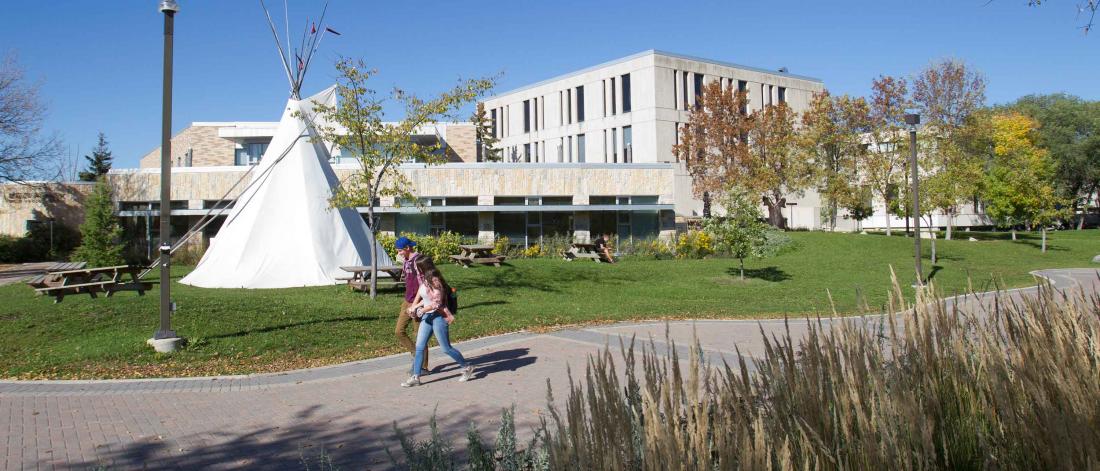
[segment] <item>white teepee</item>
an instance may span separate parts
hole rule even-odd
[[[371,258],[371,238],[365,223],[356,210],[349,208],[329,208],[329,199],[339,182],[329,162],[329,152],[315,133],[313,103],[334,103],[335,87],[303,100],[289,99],[272,141],[254,173],[252,182],[237,200],[213,242],[195,269],[180,282],[193,286],[211,288],[277,288],[330,285],[339,277],[348,275],[338,267],[352,265],[369,265]],[[385,251],[378,247],[379,266],[392,263]]]

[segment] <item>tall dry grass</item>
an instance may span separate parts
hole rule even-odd
[[[961,310],[941,299],[921,293],[914,308],[900,305],[901,293],[896,287],[890,315],[873,322],[847,320],[827,328],[819,322],[798,344],[788,336],[768,339],[764,357],[755,361],[743,357],[734,365],[703,364],[698,346],[684,363],[675,352],[660,357],[649,347],[636,354],[633,342],[621,348],[626,368],[618,369],[609,350],[589,360],[582,382],[572,381],[562,409],[552,408],[541,429],[551,469],[666,470],[699,469],[1100,469],[1100,298],[1068,295],[1043,285],[1036,296],[1017,302],[1002,294],[986,309]]]

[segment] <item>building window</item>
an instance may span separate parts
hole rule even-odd
[[[623,126],[623,148],[624,152],[623,157],[623,163],[632,163],[632,126]]]
[[[786,87],[784,87],[780,86],[779,88],[778,86],[778,102],[781,103],[786,103]]]
[[[672,80],[672,85],[671,89],[673,93],[673,108],[676,108],[676,104],[678,100],[677,89],[677,77],[679,72],[676,69],[671,72],[673,73]]]
[[[738,92],[744,92],[746,96],[745,95],[745,100],[742,104],[740,112],[743,115],[747,115],[747,103],[748,99],[747,94],[748,82],[743,80],[738,80],[737,88]]]
[[[523,103],[523,117],[524,123],[523,127],[525,133],[529,133],[531,129],[530,122],[531,119],[530,100],[525,100]]]
[[[694,89],[695,107],[702,107],[702,102],[701,98],[703,93],[704,74],[694,73],[693,76],[695,91]]]
[[[613,115],[617,114],[617,99],[616,82],[615,78],[610,78],[610,96],[611,114]]]
[[[248,143],[242,144],[242,148],[235,150],[235,165],[241,166],[248,165],[255,165],[259,163],[268,146],[268,143]]]
[[[573,162],[573,138],[574,137],[570,136],[567,139],[567,161],[569,162]]]
[[[497,118],[497,111],[498,110],[494,109],[490,111],[490,119],[491,123],[492,133],[494,137],[499,138]]]
[[[586,141],[585,134],[579,134],[577,137],[577,145],[578,149],[577,156],[577,162],[583,163],[586,159],[585,155]]]
[[[688,73],[685,71],[681,73],[682,81],[682,109],[686,110],[689,109],[688,94]]]
[[[612,128],[611,147],[612,163],[618,163],[618,136],[617,129]]]
[[[630,74],[625,74],[621,76],[622,94],[622,98],[623,102],[622,109],[623,112],[630,112],[632,108],[631,99],[631,87]]]
[[[562,91],[559,91],[559,125],[565,125],[565,98]]]
[[[577,122],[582,122],[585,120],[584,109],[585,111],[584,102],[584,87],[579,85],[576,89],[576,94]]]
[[[528,142],[528,144],[524,144],[524,162],[529,163],[531,162],[531,146]]]
[[[564,160],[564,138],[559,138],[559,142],[557,144],[557,162],[561,164]]]

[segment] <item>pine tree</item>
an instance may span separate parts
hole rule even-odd
[[[72,260],[86,261],[90,266],[111,266],[123,264],[121,239],[122,229],[114,212],[114,207],[112,201],[112,190],[109,184],[101,177],[92,192],[85,201],[85,219],[80,228],[82,238],[81,245],[74,250],[71,256]]]
[[[501,149],[497,147],[498,140],[494,133],[494,123],[486,114],[483,104],[479,103],[476,106],[475,112],[471,119],[475,127],[477,148],[481,153],[481,161],[492,162],[501,161],[502,153]]]
[[[108,143],[103,132],[98,133],[98,144],[92,149],[92,154],[84,157],[88,162],[88,169],[79,173],[79,181],[94,182],[101,176],[107,174],[111,167],[113,158],[112,154],[107,145]]]

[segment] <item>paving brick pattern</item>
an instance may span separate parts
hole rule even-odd
[[[464,342],[457,346],[479,371],[472,382],[459,384],[457,366],[439,352],[433,352],[436,371],[424,378],[425,386],[407,389],[399,387],[412,361],[406,354],[319,368],[276,374],[176,379],[104,381],[0,381],[0,427],[6,442],[0,442],[2,469],[293,469],[316,468],[322,458],[343,469],[387,469],[392,467],[386,448],[399,455],[394,425],[420,438],[427,436],[426,422],[435,410],[441,431],[458,446],[465,445],[465,430],[474,422],[488,438],[494,437],[502,408],[515,404],[518,433],[527,438],[546,407],[548,383],[560,402],[568,389],[567,367],[575,379],[582,378],[587,358],[608,344],[617,355],[620,340],[650,343],[662,354],[675,347],[681,359],[689,358],[691,341],[696,338],[707,362],[735,361],[734,347],[750,357],[762,354],[761,330],[770,335],[789,329],[795,337],[806,334],[806,321],[704,321],[620,324],[539,334],[516,333]],[[1042,272],[1057,288],[1100,292],[1100,276],[1094,268]],[[956,302],[985,302],[990,296],[959,298]],[[1014,290],[1012,296],[1024,296],[1034,290]],[[882,316],[869,316],[859,321],[879,322]]]

